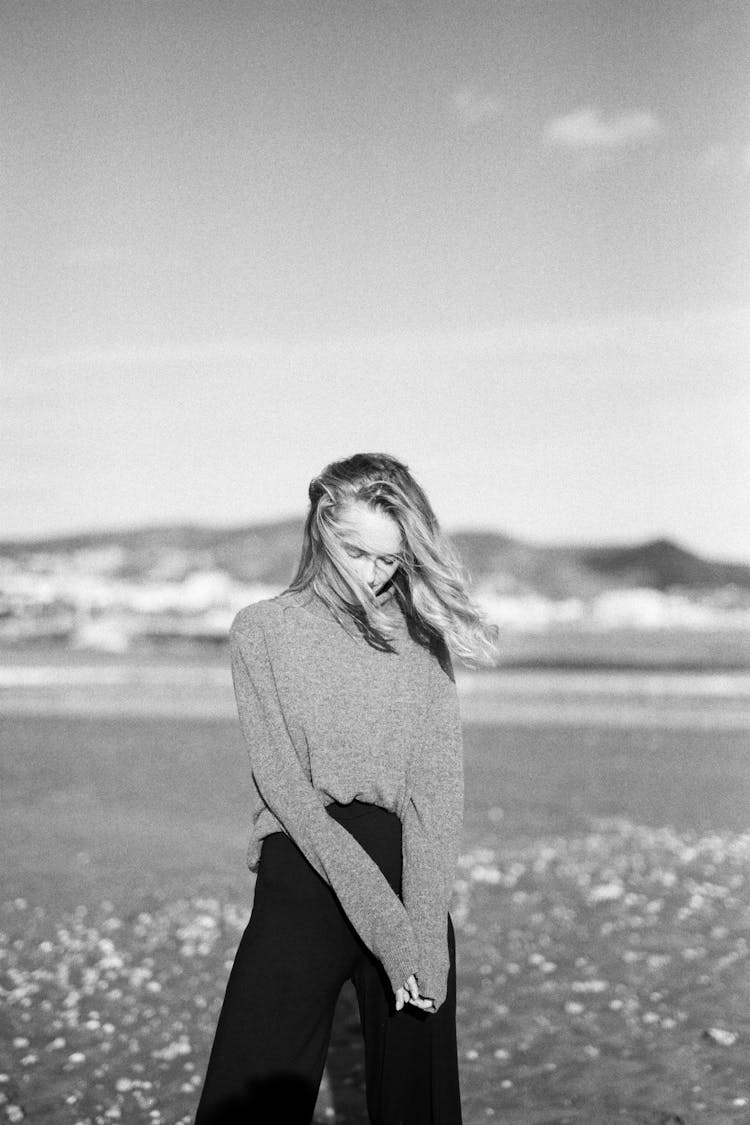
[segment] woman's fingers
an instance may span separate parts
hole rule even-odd
[[[434,1000],[420,995],[416,978],[413,973],[407,980],[404,986],[396,990],[396,1010],[400,1011],[403,1007],[405,1003],[410,1003],[422,1010],[427,1011],[435,1011],[434,1004]]]
[[[430,1012],[436,1011],[434,1004],[434,999],[421,996],[419,993],[416,977],[412,974],[407,980],[404,986],[397,989],[395,993],[395,1007],[398,1012],[404,1007],[405,1003],[410,1003],[422,1010]]]

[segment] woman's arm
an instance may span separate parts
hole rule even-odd
[[[234,620],[229,635],[233,679],[240,724],[249,752],[254,779],[266,805],[318,873],[330,884],[361,939],[383,964],[395,993],[417,969],[418,949],[415,933],[406,909],[374,861],[344,827],[326,813],[322,799],[314,789],[296,753],[280,703],[262,622],[256,617],[246,618],[241,628]]]
[[[431,732],[416,763],[403,825],[403,899],[416,933],[419,947],[419,969],[417,975],[420,995],[434,998],[436,1009],[445,1000],[449,963],[448,940],[448,910],[461,840],[463,813],[463,745],[460,709],[448,648],[443,648],[441,664],[431,669],[433,676],[426,701]]]

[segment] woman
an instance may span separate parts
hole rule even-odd
[[[283,593],[240,609],[229,630],[232,670],[240,724],[249,751],[253,784],[253,825],[247,863],[257,876],[253,909],[231,970],[194,1125],[310,1123],[323,1071],[337,997],[347,978],[355,984],[364,1039],[368,1113],[374,1125],[461,1125],[456,1039],[455,944],[448,907],[462,827],[463,783],[461,722],[449,648],[467,662],[492,663],[496,632],[467,597],[462,569],[423,491],[402,462],[383,454],[360,454],[328,465],[311,483],[301,558],[294,580]]]

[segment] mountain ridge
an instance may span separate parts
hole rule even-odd
[[[646,587],[662,591],[671,589],[700,590],[735,587],[750,591],[750,565],[706,558],[663,536],[633,544],[535,544],[500,531],[460,528],[445,533],[458,552],[473,585],[502,594],[540,593],[547,597],[592,596],[604,589]],[[130,578],[149,577],[170,567],[178,577],[202,568],[222,570],[237,580],[285,587],[295,571],[301,547],[304,518],[293,516],[251,524],[216,526],[191,523],[151,523],[130,528],[76,532],[33,539],[17,538],[0,542],[0,555],[18,561],[28,556],[112,553],[108,572]]]

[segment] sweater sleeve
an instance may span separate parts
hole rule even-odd
[[[449,958],[447,930],[449,905],[461,839],[463,815],[463,745],[459,703],[450,656],[444,646],[441,667],[435,669],[435,679],[426,699],[432,735],[425,746],[411,784],[403,830],[403,899],[416,933],[419,946],[418,983],[421,995],[433,998],[438,1008],[446,998]]]
[[[403,986],[409,975],[416,972],[419,948],[409,914],[381,871],[352,835],[326,812],[322,798],[315,789],[298,756],[288,730],[278,693],[262,622],[247,619],[242,629],[234,622],[229,633],[233,681],[240,724],[249,753],[253,778],[264,802],[319,875],[331,886],[360,938],[383,965],[394,991]]]

